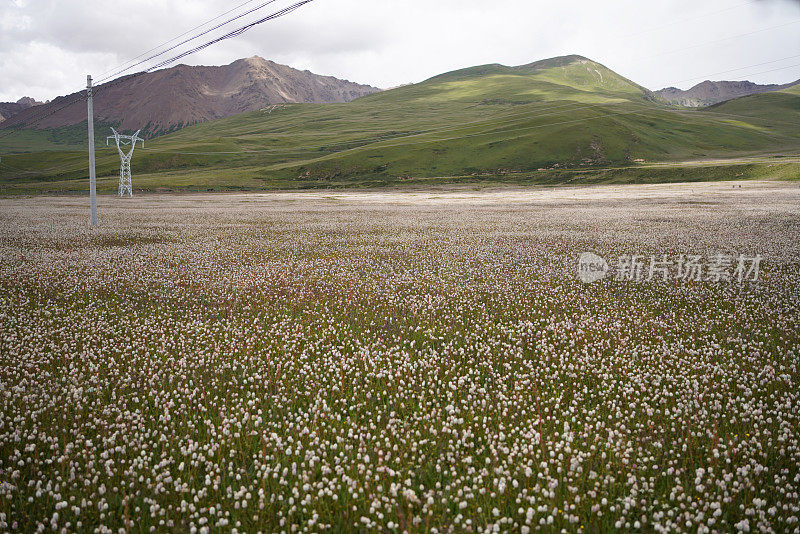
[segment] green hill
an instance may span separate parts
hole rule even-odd
[[[800,150],[800,95],[791,91],[750,96],[701,110],[676,109],[649,91],[597,63],[580,56],[566,56],[515,67],[493,64],[452,71],[420,83],[373,94],[346,104],[295,104],[192,126],[147,142],[144,150],[138,149],[133,159],[134,187],[208,189],[325,187],[465,180],[507,180],[511,177],[542,182],[558,182],[582,176],[611,177],[638,162],[675,162],[708,158],[756,157],[766,154],[797,154]],[[0,186],[4,190],[85,189],[86,152],[73,143],[84,124],[62,134],[72,145],[59,146],[52,132],[25,132],[31,151],[0,141]],[[100,186],[113,191],[118,164],[116,149],[98,149],[98,175],[109,176]],[[659,170],[647,176],[640,169],[628,175],[659,180]]]
[[[794,121],[794,125],[798,126],[797,120],[800,115],[800,84],[781,91],[746,96],[711,106],[705,110],[720,114],[729,114],[758,120],[761,125],[772,129],[781,130],[786,121]]]

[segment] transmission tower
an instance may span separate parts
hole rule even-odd
[[[107,146],[110,139],[115,139],[121,161],[119,188],[118,194],[121,196],[127,195],[132,197],[132,191],[131,170],[130,163],[137,141],[141,141],[144,147],[144,140],[138,137],[140,130],[136,131],[133,135],[121,135],[112,127],[113,136],[107,136]],[[125,152],[122,147],[130,146],[129,150]]]

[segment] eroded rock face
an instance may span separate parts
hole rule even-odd
[[[226,66],[193,66],[182,65],[128,78],[111,85],[99,86],[95,92],[94,106],[96,119],[117,124],[124,130],[142,130],[145,135],[150,136],[197,123],[259,109],[272,104],[295,103],[327,103],[346,102],[380,90],[376,88],[296,69],[257,57],[238,60]],[[56,113],[35,125],[36,128],[53,128],[78,124],[86,119],[83,106],[73,105]],[[3,126],[24,125],[32,120],[33,113],[21,113]],[[75,94],[55,99],[51,104],[55,108],[80,95]]]
[[[682,90],[674,87],[670,87],[654,92],[659,96],[674,104],[690,107],[702,107],[753,94],[783,90],[798,84],[800,80],[787,84],[781,85],[775,84],[761,85],[748,81],[705,81],[687,90]]]
[[[7,120],[21,112],[29,108],[43,104],[30,97],[22,97],[16,102],[0,102],[0,122]]]

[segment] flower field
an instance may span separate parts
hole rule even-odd
[[[741,188],[716,184],[407,193],[314,193],[246,195],[148,195],[130,199],[101,198],[99,229],[87,228],[87,200],[79,197],[0,199],[0,532],[563,532],[800,532],[800,187],[747,181]],[[584,250],[602,255],[763,254],[761,278],[756,282],[663,280],[579,282],[575,261]]]

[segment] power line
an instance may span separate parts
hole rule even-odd
[[[294,11],[304,5],[314,0],[302,0],[290,6],[276,12],[263,18],[250,23],[236,29],[230,32],[182,53],[174,57],[159,63],[149,68],[147,72],[163,67],[184,57],[206,48],[218,42],[238,36],[244,33],[255,26],[274,19],[281,17]],[[270,3],[276,0],[270,0]]]
[[[255,26],[291,13],[300,7],[314,0],[302,0],[292,5],[282,9],[258,20],[251,22],[212,40],[161,62],[141,72],[122,77],[97,87],[95,91],[95,95],[122,81],[127,81],[133,78],[167,65],[198,51],[206,48],[218,42],[240,35]],[[56,109],[48,110],[20,126],[27,127],[34,126],[45,119],[83,99],[83,91],[78,91],[74,99]],[[240,18],[276,1],[270,0],[245,13],[217,26],[209,31],[222,26],[233,20]],[[0,136],[0,140],[19,131],[14,129]],[[208,32],[201,33],[197,36],[185,41],[185,43]],[[161,53],[151,57],[156,57],[164,54]],[[143,62],[140,62],[130,68]]]
[[[763,0],[753,0],[739,4],[691,17],[687,17],[657,26],[649,28],[622,36],[618,37],[627,39],[633,37],[652,32],[679,24],[683,22],[687,22],[704,18],[743,7],[761,2]]]
[[[792,56],[770,61],[733,69],[718,72],[704,76],[680,80],[674,83],[676,84],[684,82],[705,79],[711,76],[715,76],[748,69],[749,68],[775,63],[789,59],[800,57],[800,54]],[[800,64],[795,64],[756,73],[750,73],[749,76],[753,76],[787,69],[800,66]]]
[[[730,36],[719,39],[696,44],[685,47],[659,53],[634,59],[634,61],[640,61],[684,51],[702,47],[727,41],[741,37],[757,34],[793,25],[800,23],[800,19],[796,19],[782,24]]]
[[[118,66],[103,72],[101,75],[124,66],[140,58],[148,53],[158,49],[165,45],[170,43],[185,35],[210,23],[228,14],[237,10],[247,4],[251,3],[256,0],[248,0],[227,11],[185,32],[166,42],[161,44]],[[81,100],[83,96],[79,97],[81,98],[76,99],[61,107],[51,110],[33,118],[30,122],[26,122],[24,126],[31,126],[36,124],[71,105]],[[118,72],[118,74],[131,68],[143,62],[140,62]],[[235,19],[230,19],[217,27],[224,25]],[[272,2],[268,2],[255,9],[259,9]],[[8,133],[5,135],[0,135],[0,139],[12,134]],[[97,93],[101,89],[98,85],[95,92]],[[84,92],[80,90],[75,93],[80,95]],[[243,16],[253,11],[253,10],[241,15]],[[199,37],[199,35],[192,38],[193,39]],[[165,50],[162,54],[167,52]],[[210,31],[216,28],[212,28]]]
[[[27,129],[38,124],[44,120],[65,109],[77,103],[85,101],[86,95],[85,90],[73,93],[71,100],[69,95],[62,98],[68,101],[54,109],[49,109],[29,119],[26,119],[24,123],[20,123],[19,128],[10,130],[4,134],[0,136],[0,140],[16,133],[21,129]],[[126,81],[145,73],[139,73],[131,75],[109,82],[102,86],[95,88],[94,92],[95,96],[100,92],[124,81]]]
[[[20,128],[16,129],[11,128],[8,132],[0,135],[0,140],[16,133],[21,129],[36,125],[45,119],[64,109],[65,109],[84,99],[83,95],[80,95],[65,104],[53,109],[47,111],[31,119],[31,121],[20,124]]]
[[[147,54],[159,49],[194,31],[203,27],[218,19],[239,9],[242,7],[255,1],[256,0],[248,0],[233,8],[186,31],[163,43],[152,48],[125,62],[100,73],[101,77],[110,72],[121,68],[139,59]]]
[[[278,0],[268,0],[268,1],[212,27],[196,35],[182,41],[162,51],[114,73],[99,80],[98,83],[102,83],[106,80],[111,79],[131,69],[148,62],[186,44],[218,29],[232,22],[255,12],[273,3]],[[189,52],[167,61],[170,62],[193,52]],[[218,40],[215,40],[205,44],[209,46]],[[150,67],[148,71],[158,67]],[[270,19],[264,19],[263,21]]]

